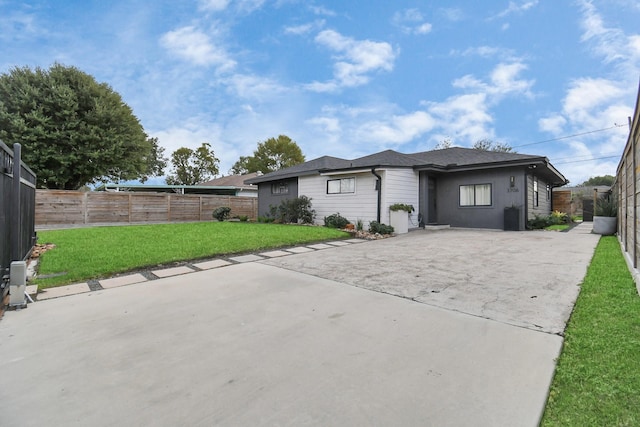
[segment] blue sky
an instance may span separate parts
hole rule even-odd
[[[297,142],[308,160],[327,154],[351,159],[390,148],[405,153],[429,150],[445,139],[466,148],[482,138],[510,144],[520,153],[544,155],[575,185],[594,175],[614,174],[628,135],[627,118],[633,114],[640,75],[640,2],[630,0],[409,1],[217,0],[170,1],[166,0],[118,0],[14,1],[0,0],[0,73],[17,66],[48,67],[55,62],[75,66],[115,89],[138,117],[149,135],[157,137],[168,155],[181,146],[194,147],[209,141],[220,161],[220,170],[224,175],[241,155],[251,155],[259,142],[284,133]]]

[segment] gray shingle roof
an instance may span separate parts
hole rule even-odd
[[[405,154],[392,150],[387,150],[352,160],[348,160],[329,156],[325,156],[288,168],[253,178],[245,182],[253,184],[294,177],[308,175],[324,171],[356,169],[379,167],[406,167],[417,168],[431,166],[442,168],[483,166],[483,168],[495,162],[496,166],[511,162],[518,163],[535,160],[548,162],[545,157],[525,154],[488,151],[457,147],[428,151],[409,154]]]

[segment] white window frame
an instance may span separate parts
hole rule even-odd
[[[459,207],[492,207],[492,183],[483,183],[481,184],[477,184],[459,185]],[[479,188],[482,192],[482,187],[488,187],[488,203],[478,204],[479,195],[481,196],[483,195],[478,193]],[[467,191],[465,192],[463,191],[463,187]]]
[[[346,178],[328,179],[326,183],[326,195],[351,194],[355,194],[356,190],[356,177],[348,177]],[[336,184],[340,187],[335,188],[330,191],[330,187],[335,186]]]
[[[289,187],[288,183],[283,181],[283,182],[272,183],[271,186],[271,194],[281,195],[290,193],[289,192]]]

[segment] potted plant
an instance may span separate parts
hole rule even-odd
[[[612,235],[616,233],[617,227],[617,216],[618,210],[617,201],[610,195],[596,199],[595,214],[593,218],[593,233],[604,235]]]
[[[396,234],[408,233],[409,214],[414,211],[413,205],[401,203],[396,203],[389,206],[390,212],[390,224],[394,229]]]

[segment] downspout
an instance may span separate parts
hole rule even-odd
[[[528,202],[528,168],[529,167],[525,168],[524,179],[524,225],[525,229],[527,229],[528,219],[528,207],[529,209]]]
[[[377,222],[380,223],[381,219],[381,201],[382,203],[381,194],[381,185],[382,177],[376,173],[375,168],[376,167],[372,167],[371,172],[377,179],[376,183],[377,197]]]

